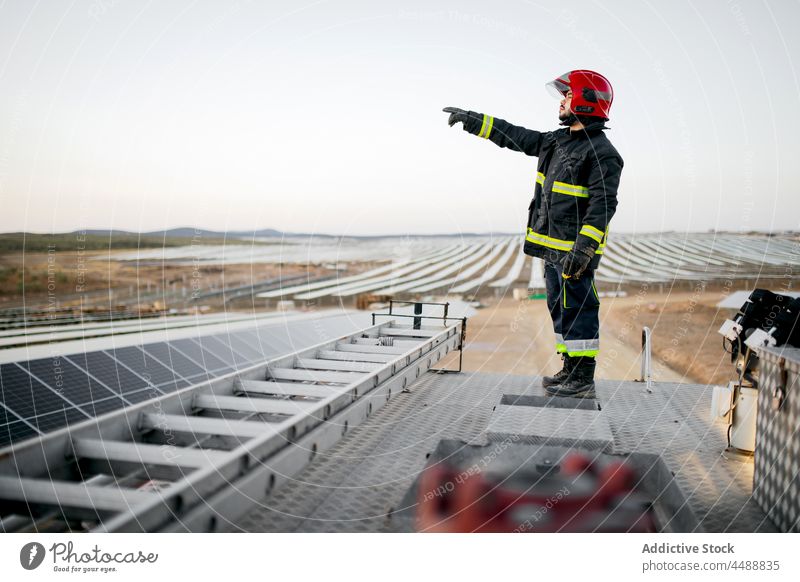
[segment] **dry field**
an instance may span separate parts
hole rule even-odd
[[[311,279],[331,273],[322,267],[300,265],[255,263],[251,264],[176,264],[153,261],[141,262],[110,260],[108,251],[60,251],[53,253],[10,253],[0,256],[0,307],[22,306],[23,298],[28,307],[45,307],[51,295],[63,306],[77,305],[81,300],[108,304],[109,300],[122,303],[143,302],[166,298],[167,307],[172,307],[170,297],[178,303],[180,298],[197,290],[201,292],[228,287],[251,284],[279,276],[308,275]]]
[[[722,297],[721,293],[642,294],[619,298],[603,298],[601,309],[601,352],[598,358],[597,378],[634,380],[640,377],[641,330],[645,325],[653,329],[654,375],[655,380],[695,383],[724,383],[733,378],[733,368],[721,345],[721,337],[715,332],[727,315],[718,311],[714,306]],[[468,320],[467,345],[464,355],[464,365],[467,370],[529,375],[555,372],[562,362],[554,349],[554,339],[545,300],[516,301],[506,297],[488,305]]]

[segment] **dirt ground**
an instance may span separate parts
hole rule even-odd
[[[312,265],[270,264],[231,264],[225,265],[200,263],[184,265],[110,260],[107,253],[94,251],[80,254],[74,250],[51,253],[11,253],[0,256],[0,308],[22,305],[23,292],[27,307],[45,307],[52,296],[61,307],[96,301],[108,305],[110,299],[118,303],[145,302],[155,298],[167,299],[168,307],[181,307],[182,299],[196,291],[203,292],[229,287],[252,284],[279,276],[307,275],[312,278],[332,274],[331,270]]]
[[[640,378],[641,329],[647,324],[653,331],[654,380],[692,383],[725,383],[732,378],[733,368],[721,345],[721,337],[715,332],[727,314],[718,312],[714,306],[723,296],[719,293],[674,293],[670,294],[639,294],[621,298],[602,298],[601,303],[601,350],[598,359],[597,378],[634,380]],[[504,298],[486,306],[468,320],[467,343],[464,353],[464,369],[472,371],[533,375],[553,373],[561,367],[561,360],[554,348],[554,338],[545,300],[516,301],[510,298]]]

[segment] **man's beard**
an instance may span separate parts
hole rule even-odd
[[[575,114],[571,112],[572,111],[568,112],[559,112],[559,116],[560,125],[568,127],[579,121]]]

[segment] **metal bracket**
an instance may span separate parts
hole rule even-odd
[[[458,369],[430,368],[430,371],[441,374],[448,373],[459,373],[462,371],[463,357],[463,348],[466,338],[467,317],[457,318],[448,317],[449,307],[449,302],[442,303],[432,302],[406,301],[398,301],[389,299],[389,313],[372,313],[372,324],[376,325],[376,316],[413,318],[412,329],[421,329],[422,319],[434,319],[443,321],[443,325],[447,325],[447,319],[460,319],[462,323],[460,340],[458,348],[459,354],[458,365]],[[440,316],[427,316],[422,314],[424,305],[442,306],[444,313]],[[414,311],[414,315],[402,314],[398,314],[393,311],[395,304],[413,305]]]
[[[786,363],[785,358],[780,358],[778,365],[779,370],[778,381],[772,391],[772,397],[771,401],[772,409],[777,411],[780,410],[785,399],[788,380],[788,370],[786,367]]]
[[[641,372],[641,378],[639,381],[646,383],[646,388],[648,392],[653,392],[652,385],[652,333],[649,327],[644,326],[642,330],[642,349]]]

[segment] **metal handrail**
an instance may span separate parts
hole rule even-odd
[[[642,330],[642,348],[641,371],[641,377],[640,381],[645,382],[647,390],[652,392],[652,332],[650,328],[645,325]]]

